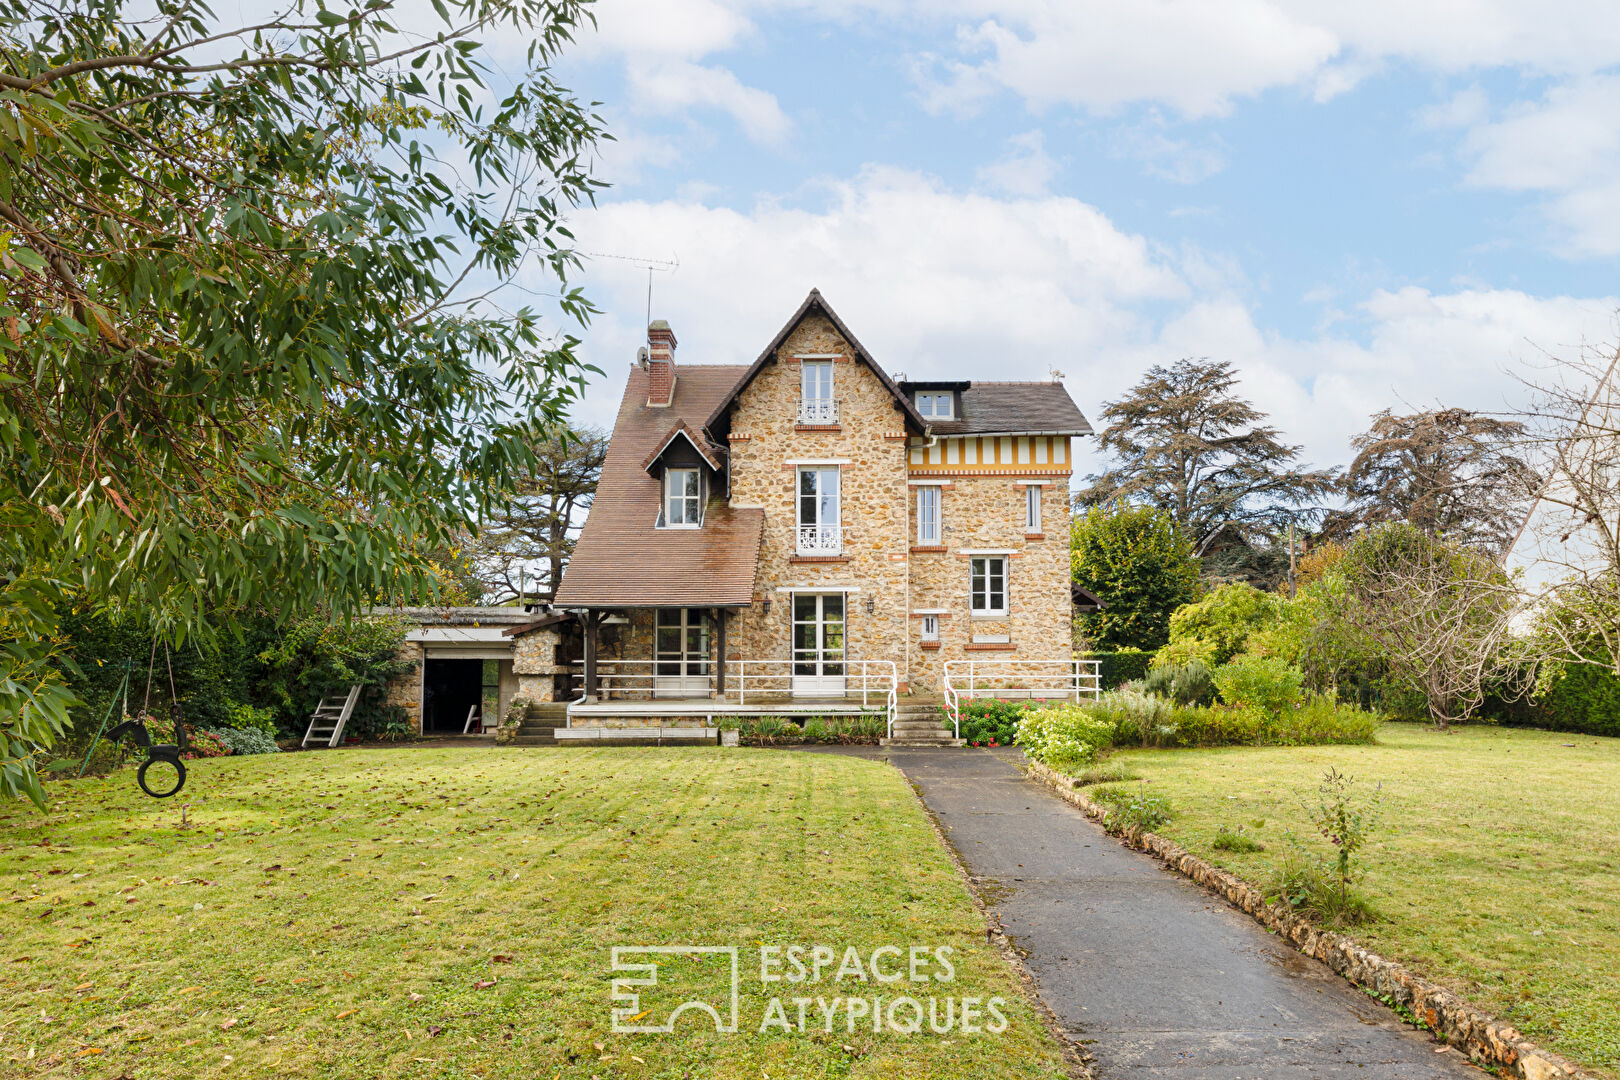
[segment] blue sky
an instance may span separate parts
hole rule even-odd
[[[1034,0],[600,0],[600,24],[558,67],[563,83],[598,101],[619,141],[604,148],[597,172],[614,186],[574,223],[586,252],[680,260],[677,272],[654,276],[654,315],[672,322],[687,362],[748,362],[812,286],[819,287],[884,366],[918,377],[1040,378],[1057,369],[1088,416],[1153,364],[1192,354],[1233,360],[1246,389],[1318,465],[1346,461],[1349,438],[1377,408],[1437,403],[1499,410],[1518,401],[1520,364],[1614,338],[1620,249],[1620,6],[1575,2],[1360,3],[1323,16],[1324,5],[1267,0],[1038,3]],[[582,421],[609,424],[644,318],[646,275],[624,260],[596,259],[582,282],[605,313],[586,333],[586,355],[605,370],[579,411]]]

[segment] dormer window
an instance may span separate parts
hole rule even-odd
[[[918,413],[925,419],[954,419],[954,395],[948,391],[942,392],[917,392],[915,400]]]
[[[701,523],[701,483],[700,470],[693,468],[671,468],[665,470],[664,491],[663,526],[670,528],[698,528]]]

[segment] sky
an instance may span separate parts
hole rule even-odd
[[[580,283],[603,312],[584,333],[583,357],[602,369],[575,414],[580,422],[610,427],[647,313],[647,259],[679,264],[652,274],[652,317],[669,320],[679,340],[677,362],[750,363],[813,286],[818,288],[885,369],[918,378],[1061,379],[1089,418],[1154,366],[1196,356],[1233,362],[1242,388],[1315,466],[1344,464],[1372,412],[1447,405],[1501,411],[1523,402],[1522,375],[1620,334],[1620,5],[1582,0],[1371,0],[1329,5],[1293,0],[818,0],[599,0],[598,23],[556,66],[561,82],[600,105],[615,141],[603,145],[594,171],[612,186],[571,222],[588,262]],[[1083,446],[1077,472],[1100,464]]]

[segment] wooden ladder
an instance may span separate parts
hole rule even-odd
[[[301,745],[306,748],[314,741],[325,740],[327,747],[337,747],[342,740],[344,729],[352,713],[361,690],[361,684],[355,684],[350,687],[346,697],[340,701],[334,697],[323,697],[310,719],[309,725]]]

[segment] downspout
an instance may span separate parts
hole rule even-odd
[[[907,483],[902,502],[902,550],[905,556],[905,603],[904,622],[906,629],[903,665],[906,685],[910,688],[910,677],[909,666],[913,650],[910,633],[912,600],[910,570],[910,551],[912,535],[909,526],[910,495],[909,474],[909,438],[904,451],[904,464]],[[938,436],[933,434],[931,425],[925,425],[924,434],[926,441],[923,448],[925,450],[937,444]]]

